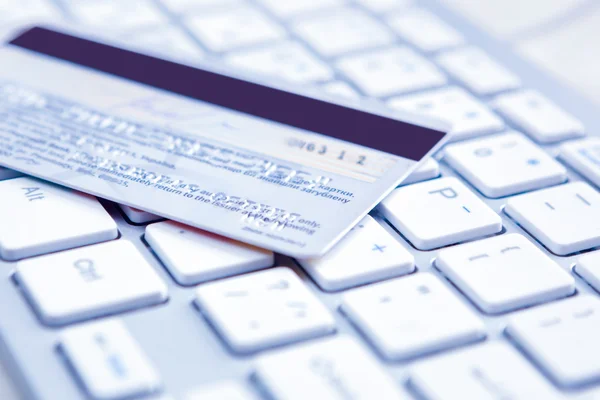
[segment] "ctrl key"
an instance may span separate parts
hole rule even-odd
[[[161,385],[159,375],[143,351],[121,321],[114,319],[76,326],[65,330],[61,336],[59,347],[91,398],[100,400],[129,398],[158,391]]]
[[[153,268],[138,251],[132,243],[124,240],[119,240],[33,258],[18,262],[16,268],[16,280],[44,323],[51,325],[61,325],[160,303],[166,300],[168,295],[167,287]]]

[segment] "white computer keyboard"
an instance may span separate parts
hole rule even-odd
[[[600,152],[593,112],[577,112],[582,101],[554,95],[561,92],[515,58],[500,59],[494,53],[509,54],[469,26],[456,25],[457,18],[431,0],[0,0],[0,40],[24,24],[84,25],[103,35],[145,51],[192,63],[203,58],[217,59],[242,69],[280,77],[346,97],[371,96],[397,108],[451,120],[455,140],[412,175],[326,255],[318,259],[295,260],[168,221],[154,215],[40,182],[0,167],[0,355],[24,397],[48,399],[115,399],[145,397],[155,399],[424,399],[429,400],[600,399],[600,250]]]

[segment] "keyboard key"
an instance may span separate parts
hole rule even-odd
[[[167,299],[167,286],[130,241],[120,240],[20,261],[16,266],[16,278],[28,298],[32,303],[42,321],[50,325],[61,325],[160,303]]]
[[[541,143],[552,143],[571,138],[583,136],[586,133],[582,123],[573,116],[559,107],[540,93],[534,90],[525,90],[514,93],[510,93],[499,96],[494,100],[493,105],[499,112],[518,126],[535,140]]]
[[[402,183],[402,185],[406,185],[423,181],[431,179],[436,178],[440,175],[439,163],[433,158],[428,158],[425,162],[409,175]]]
[[[273,252],[239,242],[207,232],[170,221],[154,223],[146,227],[145,238],[153,250],[165,265],[178,283],[185,285],[191,285],[210,280],[248,272],[267,267],[272,266],[274,262],[274,256]]]
[[[0,196],[2,203],[0,210],[0,256],[7,260],[15,260],[23,258],[114,239],[118,236],[117,225],[96,198],[35,179],[26,177],[0,181]]]
[[[569,142],[561,146],[560,151],[560,158],[595,185],[600,187],[600,138],[591,138],[572,142]]]
[[[481,320],[433,275],[426,273],[419,273],[412,276],[391,280],[352,290],[346,293],[343,298],[342,310],[373,344],[385,358],[394,360],[410,358],[476,341],[485,337],[485,327]]]
[[[490,95],[503,91],[513,89],[520,87],[521,83],[520,79],[512,73],[492,59],[483,50],[473,47],[469,47],[461,49],[447,52],[437,57],[438,63],[450,73],[454,77],[460,81],[476,94],[481,95]]]
[[[222,381],[202,386],[189,392],[184,396],[183,400],[258,400],[258,398],[245,386],[235,381]]]
[[[418,113],[446,120],[452,123],[451,140],[460,140],[502,130],[505,126],[504,122],[485,105],[462,88],[454,87],[450,87],[413,95],[394,98],[388,102],[391,107],[411,112]]]
[[[464,293],[475,302],[479,308],[488,313],[500,313],[552,300],[573,294],[575,290],[575,282],[572,276],[521,234],[506,234],[442,250],[436,259],[436,266]]]
[[[444,149],[445,160],[474,186],[487,197],[496,198],[533,190],[561,183],[567,180],[566,169],[558,162],[539,147],[523,136],[515,132],[511,132],[490,137],[472,140],[448,146]]]
[[[380,365],[378,361],[360,344],[349,336],[344,335],[325,339],[287,349],[268,353],[260,357],[257,362],[256,372],[258,380],[272,398],[291,400],[321,399],[342,400],[350,399],[359,400],[377,399],[396,400],[409,399],[400,390],[399,386]]]
[[[516,315],[509,321],[508,332],[531,357],[561,386],[572,387],[600,380],[600,348],[597,344],[600,336],[600,301],[597,297],[586,295],[580,295],[569,299],[524,311]]]
[[[142,224],[156,221],[162,219],[162,217],[140,210],[136,208],[123,205],[119,205],[119,206],[128,219],[132,222],[138,224]]]
[[[147,394],[157,391],[161,385],[160,377],[149,359],[121,321],[114,319],[109,319],[68,328],[60,334],[60,348],[90,396],[95,399],[120,399]]]
[[[595,222],[600,220],[600,194],[586,183],[582,182],[575,182],[514,197],[508,200],[505,208],[505,212],[531,234],[545,245],[549,250],[558,255],[566,255],[594,247],[600,246],[600,224]]]
[[[413,3],[413,0],[355,0],[360,4],[374,12],[379,13],[390,11],[396,9],[405,8]]]
[[[311,12],[342,5],[344,4],[344,0],[287,0],[283,1],[279,0],[257,0],[280,18],[288,18],[297,16],[301,14]]]
[[[414,45],[424,52],[433,52],[448,48],[459,46],[464,43],[465,39],[458,31],[427,10],[419,8],[412,8],[406,11],[402,11],[388,19],[389,25],[406,41]]]
[[[295,42],[284,42],[272,46],[262,47],[259,49],[246,51],[230,54],[225,60],[234,66],[249,71],[276,76],[294,83],[303,84],[329,80],[333,78],[333,71],[325,64],[316,58],[301,45]]]
[[[151,1],[145,0],[140,0],[133,2],[113,0],[88,1],[84,0],[72,0],[68,2],[68,9],[78,23],[84,26],[97,29],[102,29],[109,28],[109,32],[113,35],[115,31],[131,31],[145,27],[150,27],[154,29],[158,26],[168,24],[166,18],[156,7]]]
[[[248,6],[230,7],[222,12],[203,13],[189,17],[186,21],[188,26],[207,48],[216,52],[222,52],[246,46],[254,45],[283,38],[286,34],[283,29],[257,10]]]
[[[297,34],[322,55],[326,57],[334,57],[350,52],[390,44],[394,41],[393,35],[380,23],[366,14],[356,9],[346,8],[327,13],[322,13],[315,17],[305,18],[295,23],[293,28]]]
[[[577,260],[577,264],[574,271],[584,279],[597,291],[600,292],[600,250],[595,252],[589,253],[579,257]]]
[[[494,341],[443,355],[418,363],[412,367],[410,382],[427,399],[445,400],[464,399],[491,400],[541,399],[554,400],[563,399],[562,395],[552,387],[540,373],[509,344],[498,341]]]
[[[500,232],[502,228],[501,218],[497,214],[478,198],[462,183],[454,177],[447,177],[402,187],[394,190],[388,197],[381,202],[378,209],[388,221],[416,247],[421,250],[429,250],[460,242],[472,240],[484,236]]]
[[[368,215],[360,222],[337,244],[322,257],[297,261],[320,287],[330,291],[339,290],[409,273],[415,271],[414,257],[372,217]]]
[[[441,71],[426,59],[407,47],[397,47],[370,52],[344,58],[337,63],[338,68],[355,83],[362,92],[372,97],[381,97],[401,93],[415,91],[445,85],[446,78]]]
[[[2,167],[0,167],[0,181],[14,178],[24,176],[20,172],[6,168]]]
[[[342,81],[335,81],[322,85],[322,89],[329,94],[343,97],[347,99],[358,99],[360,96],[350,85]]]
[[[280,267],[204,284],[198,287],[196,294],[196,304],[234,351],[241,353],[249,353],[275,346],[315,337],[330,333],[335,330],[335,323],[332,315],[306,287],[297,275],[288,268]]]

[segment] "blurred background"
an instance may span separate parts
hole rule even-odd
[[[221,21],[221,27],[199,27],[206,13],[226,11],[237,5],[240,9],[237,16],[246,30],[252,28],[247,24],[256,22],[258,28],[261,22],[247,17],[242,0],[72,0],[0,0],[0,42],[9,37],[16,27],[35,22],[44,21],[60,25],[80,25],[131,44],[152,50],[165,49],[171,56],[193,60],[207,55],[220,57],[236,50],[239,32],[229,31],[230,45],[214,41],[219,30],[227,27],[227,21]],[[533,61],[600,104],[600,47],[597,42],[600,32],[600,1],[594,0],[439,0],[494,36],[513,45],[520,54]],[[391,12],[404,5],[418,4],[418,0],[364,0],[378,11]],[[269,12],[288,12],[289,8],[277,6],[278,1],[285,4],[285,0],[257,0]],[[257,37],[248,39],[258,45],[278,38],[277,32],[260,31]],[[347,2],[343,0],[306,0],[306,10],[310,9],[312,4],[323,3],[335,6]],[[228,61],[244,64],[239,58]],[[236,14],[228,14],[230,18],[236,18]],[[166,9],[168,18],[163,13]]]

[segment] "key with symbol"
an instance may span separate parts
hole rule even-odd
[[[428,250],[496,233],[502,231],[502,223],[501,218],[479,199],[462,183],[453,176],[397,188],[379,206],[379,211],[417,248],[421,250]]]
[[[583,182],[574,182],[514,197],[509,200],[505,208],[506,213],[555,254],[560,255],[565,255],[595,247],[600,245],[600,194],[588,184]]]
[[[560,158],[595,185],[596,187],[600,187],[600,138],[596,137],[588,139],[573,141],[567,143],[561,146],[560,151]]]
[[[523,311],[510,318],[507,330],[510,336],[516,340],[519,344],[560,386],[569,387],[576,387],[600,380],[600,348],[597,341],[600,336],[600,301],[597,296],[587,295],[579,295],[568,299]]]
[[[16,278],[29,301],[30,300],[42,321],[50,325],[61,325],[160,303],[167,299],[167,287],[153,268],[139,252],[131,242],[124,240],[114,241],[34,258],[18,262],[16,266]]]
[[[496,198],[536,189],[561,183],[567,180],[565,168],[530,140],[515,132],[511,132],[489,137],[463,142],[447,146],[444,152],[446,161],[487,197]]]
[[[553,143],[567,139],[584,136],[585,132],[583,124],[576,118],[562,109],[540,93],[534,90],[525,90],[506,94],[497,97],[492,104],[500,113],[510,119],[521,129],[529,135],[536,141],[542,143]]]
[[[562,395],[520,354],[511,346],[505,342],[493,341],[461,350],[445,354],[417,363],[411,368],[410,381],[415,388],[428,399],[443,400],[465,399],[492,400],[540,399],[553,400],[563,399]]]
[[[241,353],[251,353],[270,347],[289,343],[330,333],[335,330],[335,323],[332,315],[306,287],[297,275],[290,268],[279,267],[200,285],[196,291],[196,303],[199,308],[234,351]]]
[[[419,273],[408,277],[394,279],[355,289],[347,292],[343,298],[342,310],[373,344],[386,359],[397,360],[410,358],[476,341],[485,337],[485,328],[481,320],[461,301],[433,275],[428,273]]]
[[[404,274],[414,271],[414,258],[404,247],[370,216],[367,216],[358,224],[332,249],[323,256],[318,258],[298,260],[299,263],[324,290],[339,290]]]
[[[151,393],[160,389],[161,383],[158,373],[148,358],[122,322],[116,319],[109,319],[81,325],[66,329],[61,335],[60,344],[60,349],[80,379],[88,393],[93,399],[104,399],[129,398]]]
[[[504,312],[570,295],[575,291],[575,282],[573,277],[525,237],[518,234],[506,234],[449,248],[441,251],[435,261],[437,267],[484,311],[491,313]]]
[[[315,399],[346,400],[366,400],[371,399],[402,400],[409,398],[363,345],[351,337],[344,335],[312,342],[287,349],[269,352],[259,358],[256,364],[256,375],[259,382],[274,399],[298,400]]]
[[[2,203],[0,210],[0,256],[9,261],[114,239],[118,236],[117,225],[95,197],[64,188],[29,177],[0,181],[0,196]]]

